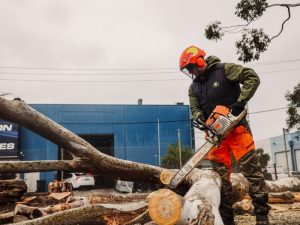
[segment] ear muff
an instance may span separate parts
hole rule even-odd
[[[205,61],[203,57],[200,57],[196,59],[196,65],[201,68],[203,68],[205,64]]]

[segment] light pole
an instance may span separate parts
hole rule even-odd
[[[290,171],[288,159],[287,149],[286,142],[286,135],[285,137],[287,129],[283,128],[283,132],[284,144],[285,150],[286,162],[288,175],[290,178]]]
[[[157,130],[158,135],[157,140],[158,138],[158,166],[161,166],[161,153],[160,138],[160,122],[158,118],[157,121],[157,128],[158,132]]]
[[[177,130],[178,136],[178,146],[179,156],[179,160],[180,170],[182,168],[182,164],[181,149],[181,140],[180,133],[180,129]]]

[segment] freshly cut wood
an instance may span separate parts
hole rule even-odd
[[[52,182],[49,182],[48,187],[48,192],[51,193],[68,192],[72,192],[72,184],[69,182],[60,182],[56,180]]]
[[[152,220],[159,225],[178,224],[206,224],[223,225],[221,217],[219,213],[221,179],[214,171],[207,171],[195,169],[186,177],[186,182],[191,186],[188,192],[183,197],[168,189],[162,189],[152,193],[148,196],[149,202],[148,208],[149,210],[149,214]],[[159,178],[167,183],[171,175],[172,178],[172,172],[164,172]]]
[[[281,203],[288,204],[296,202],[300,202],[300,193],[294,193],[287,191],[289,192],[277,193],[269,193],[269,203]]]
[[[16,202],[16,204],[26,204],[30,202],[35,199],[36,199],[36,196],[32,196],[30,197],[26,197],[21,199],[20,201]]]
[[[234,212],[237,214],[247,214],[245,213],[252,214],[254,211],[254,207],[252,203],[252,200],[248,199],[243,199],[242,201],[236,202],[233,206]]]
[[[161,189],[157,191],[152,193],[151,193],[149,197],[148,196],[149,202],[148,207],[150,216],[154,222],[160,225],[172,225],[178,222],[180,218],[181,214],[182,207],[184,202],[184,199],[180,196],[178,195],[174,192],[168,189]]]
[[[0,205],[2,205],[8,203],[12,203],[20,200],[26,192],[27,190],[27,186],[24,180],[20,180],[14,179],[16,180],[0,180]]]
[[[59,193],[51,193],[49,196],[57,200],[61,200],[71,195],[71,192],[61,192]]]
[[[151,222],[152,222],[151,218],[149,214],[149,210],[145,210],[147,211],[143,211],[145,212],[141,214],[136,217],[132,220],[125,224],[128,225],[134,225],[145,224]]]

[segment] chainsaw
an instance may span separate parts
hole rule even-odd
[[[206,122],[198,121],[194,123],[195,127],[199,128],[201,130],[205,130],[206,134],[206,141],[194,154],[185,164],[171,179],[167,187],[174,190],[183,180],[197,165],[205,156],[209,151],[220,144],[223,139],[227,137],[230,132],[241,120],[246,114],[247,112],[245,108],[238,116],[233,116],[228,108],[225,106],[217,105],[209,117]]]

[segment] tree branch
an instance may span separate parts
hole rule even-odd
[[[32,161],[1,161],[0,166],[0,173],[13,173],[32,172],[53,171],[64,171],[85,172],[90,172],[94,170],[90,166],[90,164],[89,160],[85,160],[81,159],[83,160],[54,160]]]
[[[87,142],[72,132],[32,108],[23,101],[15,100],[10,101],[0,96],[0,118],[17,123],[25,127],[69,151],[79,157],[90,159],[90,168],[93,167],[101,172],[101,175],[114,179],[117,178],[134,181],[139,180],[137,181],[159,182],[158,176],[163,169],[159,167],[120,159],[104,154]]]
[[[291,15],[290,14],[290,7],[288,6],[286,6],[288,11],[288,17],[282,24],[280,32],[276,35],[271,38],[271,40],[272,40],[277,37],[281,34],[284,28],[285,23],[289,20]]]

